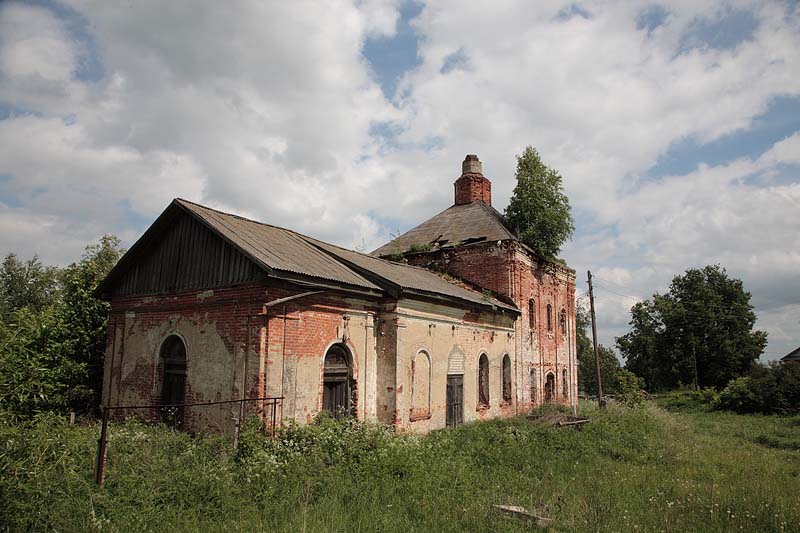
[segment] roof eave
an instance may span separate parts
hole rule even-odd
[[[452,305],[454,303],[471,307],[477,307],[486,310],[503,313],[507,312],[512,314],[521,315],[521,310],[507,306],[503,306],[488,302],[483,303],[454,296],[445,295],[438,293],[417,289],[404,288],[401,295],[417,296],[445,302]]]

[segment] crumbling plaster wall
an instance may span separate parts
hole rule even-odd
[[[377,359],[375,331],[375,302],[323,293],[288,302],[285,308],[281,305],[269,310],[267,319],[265,372],[262,377],[267,396],[285,397],[282,413],[283,420],[293,420],[308,424],[322,409],[323,378],[325,354],[332,345],[340,343],[346,346],[352,358],[355,412],[361,419],[376,420],[376,391],[375,382]]]
[[[516,360],[513,325],[514,315],[487,312],[479,315],[465,310],[413,300],[400,300],[395,315],[397,319],[397,347],[395,385],[396,403],[393,422],[398,430],[425,433],[433,429],[444,428],[446,424],[446,390],[449,355],[455,346],[464,354],[464,422],[501,416],[513,416],[516,412],[514,387],[517,380],[511,378],[512,399],[509,403],[502,400],[502,361],[505,354],[509,355],[513,371]],[[430,406],[428,416],[419,416],[419,412],[412,403],[413,360],[422,350],[430,357]],[[478,406],[478,361],[481,353],[486,353],[489,361],[489,407]]]
[[[575,310],[574,305],[575,273],[567,267],[535,257],[518,242],[504,241],[460,246],[436,251],[409,255],[407,259],[410,264],[449,273],[471,283],[506,296],[513,300],[522,313],[514,324],[518,362],[515,368],[516,396],[520,410],[528,410],[543,403],[545,398],[545,382],[547,373],[552,371],[556,380],[556,393],[554,403],[577,405],[577,365],[575,335]],[[567,313],[566,335],[562,335],[559,329],[558,317],[562,307]],[[547,331],[547,304],[553,307],[553,330]],[[562,396],[563,372],[566,368],[568,375],[568,398]],[[535,321],[532,329],[528,305],[532,298],[535,305]],[[536,383],[531,383],[530,369],[535,370]]]
[[[112,406],[160,404],[161,400],[162,370],[159,351],[166,337],[177,335],[182,339],[186,348],[187,379],[184,398],[187,404],[229,400],[243,397],[243,384],[248,332],[248,317],[258,296],[263,295],[263,287],[249,286],[235,289],[195,291],[171,295],[113,299],[109,326],[109,339],[104,371],[103,404]],[[187,429],[208,429],[214,431],[230,431],[233,425],[232,419],[238,412],[238,404],[186,408],[183,427]],[[114,412],[118,418],[135,415],[158,420],[158,410],[135,409]],[[245,383],[251,394],[256,383],[255,375],[251,373]],[[250,353],[249,369],[257,369],[257,354]]]

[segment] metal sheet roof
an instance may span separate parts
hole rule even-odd
[[[360,287],[380,290],[381,288],[311,244],[302,235],[286,229],[258,222],[235,215],[226,213],[181,199],[176,199],[175,202],[199,217],[227,240],[257,261],[272,269],[334,281]]]
[[[176,203],[202,219],[207,225],[245,253],[268,268],[347,284],[365,288],[381,290],[394,287],[455,299],[485,307],[494,307],[515,312],[519,312],[513,304],[451,282],[436,274],[422,268],[387,261],[329,244],[289,230],[226,213],[181,199],[175,199]]]
[[[483,306],[490,305],[503,309],[518,312],[517,307],[510,302],[504,302],[491,295],[476,291],[447,280],[443,277],[423,268],[402,264],[373,257],[309,238],[306,239],[350,265],[369,276],[375,276],[401,288],[454,298]]]
[[[517,240],[512,230],[505,223],[501,214],[492,207],[479,200],[468,204],[454,205],[379,248],[370,254],[374,256],[385,256],[408,251],[414,247],[429,245],[435,243],[445,246],[468,242],[507,240]]]

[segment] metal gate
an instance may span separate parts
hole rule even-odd
[[[463,375],[447,375],[446,402],[446,425],[449,429],[455,427],[463,423]]]

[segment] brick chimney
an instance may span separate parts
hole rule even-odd
[[[476,155],[467,155],[462,164],[462,175],[454,182],[455,192],[455,205],[461,205],[470,203],[476,201],[481,201],[491,206],[491,182],[482,175],[482,164]]]

